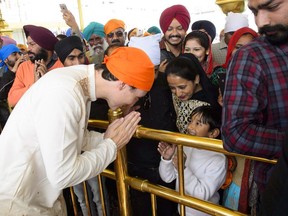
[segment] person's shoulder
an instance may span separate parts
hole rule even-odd
[[[197,152],[198,152],[199,157],[203,158],[204,157],[208,157],[206,158],[210,160],[211,161],[220,160],[224,162],[225,162],[226,158],[226,156],[222,153],[211,151],[203,149],[200,149],[194,148],[194,153]]]
[[[17,70],[16,74],[23,73],[25,73],[27,71],[33,71],[34,69],[34,64],[29,60],[22,62],[19,66]]]
[[[221,49],[227,47],[227,45],[224,40],[223,38],[221,41],[220,39],[220,41],[216,43],[212,43],[211,48],[214,49],[218,49],[216,48]]]
[[[53,65],[53,66],[48,69],[48,71],[58,68],[60,68],[64,67],[62,63],[59,58],[58,58]]]
[[[248,55],[249,56],[253,56],[253,58],[262,59],[260,58],[265,58],[265,56],[269,53],[273,52],[274,46],[271,44],[262,37],[258,37],[254,39],[254,40],[243,46],[233,55],[233,58],[241,56],[241,59],[244,55],[246,59]]]
[[[214,49],[219,49],[220,47],[220,42],[216,42],[218,43],[213,43],[211,46],[212,51]]]
[[[21,67],[19,66],[25,67],[23,66],[27,67],[29,66],[29,67],[34,65],[34,63],[33,63],[29,60],[27,60],[23,62],[18,66]]]
[[[247,44],[242,47],[246,48],[242,50],[248,50],[250,52],[252,50],[264,50],[273,48],[273,45],[267,41],[268,40],[263,37],[264,36],[260,36],[256,38]]]

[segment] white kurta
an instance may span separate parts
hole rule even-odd
[[[187,157],[185,164],[184,175],[185,194],[192,196],[196,198],[212,202],[213,203],[218,203],[220,198],[218,192],[217,192],[224,182],[225,182],[227,169],[227,160],[225,155],[223,154],[211,151],[187,147],[183,147],[184,151]],[[172,160],[164,160],[162,156],[159,168],[159,172],[162,179],[166,182],[171,182],[176,178],[176,190],[179,191],[178,175],[177,171],[173,165]],[[203,216],[208,214],[201,212],[191,208],[186,207],[186,216]]]
[[[21,215],[65,215],[65,207],[61,201],[61,193],[64,188],[75,185],[99,174],[116,158],[117,148],[114,142],[110,139],[103,139],[103,134],[86,130],[90,109],[90,102],[96,100],[94,65],[80,65],[71,67],[60,68],[49,72],[33,85],[22,97],[12,112],[6,125],[0,137],[0,215],[11,215],[16,216]]]

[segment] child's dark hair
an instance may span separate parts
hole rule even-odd
[[[201,106],[200,106],[194,109],[191,114],[190,118],[191,120],[193,116],[197,114],[197,115],[201,115],[201,122],[205,124],[209,124],[209,131],[211,131],[215,129],[219,129],[220,131],[221,123],[221,111],[218,110],[220,109],[216,109],[211,106],[205,105]],[[217,138],[221,137],[220,134]]]

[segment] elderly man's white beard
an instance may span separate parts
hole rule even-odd
[[[104,49],[102,45],[100,44],[98,44],[94,46],[93,45],[92,50],[93,54],[99,54],[104,52]]]
[[[104,52],[108,46],[108,45],[105,40],[104,40],[103,44],[98,44],[91,47],[89,44],[89,50],[90,56],[97,55],[104,53]]]

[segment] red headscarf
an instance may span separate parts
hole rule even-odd
[[[170,7],[165,9],[162,13],[159,20],[161,29],[163,33],[165,33],[174,18],[180,23],[185,31],[187,31],[189,27],[190,23],[190,16],[189,12],[184,5],[174,5]]]
[[[258,35],[257,32],[256,32],[252,29],[248,27],[243,27],[234,32],[230,40],[229,41],[227,52],[226,59],[225,63],[222,66],[223,68],[227,68],[232,56],[232,53],[237,43],[240,38],[241,37],[245,34],[251,34],[255,39]]]
[[[205,32],[200,30],[194,30],[185,36],[184,45],[186,45],[187,41],[191,40],[192,39],[197,39],[200,43],[201,46],[205,48],[205,50],[206,52],[208,48],[209,53],[205,62],[203,64],[201,61],[201,64],[203,68],[207,75],[211,75],[215,66],[214,64],[212,51],[211,44],[211,40],[208,34],[208,33]],[[205,46],[208,45],[207,47]]]

